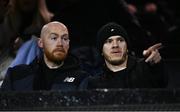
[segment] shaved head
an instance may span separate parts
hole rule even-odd
[[[51,22],[43,26],[42,28],[40,37],[43,38],[41,37],[46,37],[43,35],[45,35],[50,31],[48,30],[55,26],[58,26],[62,28],[63,29],[67,29],[67,28],[63,23],[56,21],[52,21],[54,22]]]
[[[69,35],[67,27],[62,23],[55,21],[53,22],[51,22],[43,26],[38,44],[40,48],[42,48],[44,52],[44,58],[47,65],[52,66],[56,65],[58,66],[67,56],[69,48]]]

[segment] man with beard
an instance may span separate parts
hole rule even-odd
[[[162,47],[161,43],[156,44],[150,47],[146,50],[144,50],[143,55],[145,56],[144,60],[131,55],[130,51],[130,44],[127,33],[123,27],[115,23],[112,22],[107,24],[100,28],[97,35],[97,47],[103,58],[103,66],[102,75],[88,78],[88,89],[106,88],[110,89],[115,88],[162,88],[167,86],[167,78],[165,74],[164,76],[162,62],[160,54],[158,50]]]
[[[72,55],[70,53],[68,54],[70,40],[69,39],[69,35],[67,27],[63,24],[59,22],[55,21],[47,24],[43,26],[38,44],[41,49],[42,47],[43,53],[44,51],[43,56],[39,57],[36,58],[31,64],[27,65],[19,65],[8,69],[6,76],[1,88],[2,91],[21,91],[42,90],[60,90],[65,91],[74,90],[78,90],[80,86],[82,81],[88,74],[80,69],[79,62],[78,64],[77,58],[76,58]]]

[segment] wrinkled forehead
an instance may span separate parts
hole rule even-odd
[[[52,22],[47,24],[42,28],[44,29],[51,30],[52,29],[56,29],[66,31],[67,29],[65,25],[61,23],[57,22]]]
[[[68,35],[68,30],[66,26],[64,24],[57,22],[53,22],[49,23],[43,26],[41,33],[41,37],[45,36],[43,35],[45,34],[53,32],[56,33],[62,33],[60,32],[67,33]]]

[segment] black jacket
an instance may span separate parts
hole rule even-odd
[[[163,88],[167,86],[167,77],[163,71],[163,66],[162,62],[158,64],[156,64],[152,66],[144,61],[144,59],[138,59],[134,57],[130,56],[129,55],[128,61],[127,68],[123,70],[118,72],[114,72],[110,71],[107,67],[104,67],[104,69],[102,75],[93,77],[89,77],[87,80],[88,83],[87,86],[88,89],[107,88]]]
[[[48,78],[43,74],[45,74],[42,68],[44,66],[45,66],[43,59],[37,59],[37,58],[29,65],[19,65],[8,69],[5,79],[1,87],[1,90],[4,91],[22,91],[41,90],[58,90],[65,91],[74,90],[78,90],[81,84],[82,80],[88,76],[88,74],[80,69],[80,67],[78,61],[75,57],[71,56],[68,56],[65,61],[63,66],[58,69],[58,73],[56,73],[56,77],[55,77],[49,81],[51,81],[51,84],[47,86],[48,82],[46,81],[51,77],[51,73]]]

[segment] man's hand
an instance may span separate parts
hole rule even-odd
[[[163,48],[162,43],[157,43],[159,44],[156,44],[143,51],[143,54],[146,58],[145,62],[153,64],[159,63],[161,60],[161,56],[158,50],[162,48],[162,46]]]

